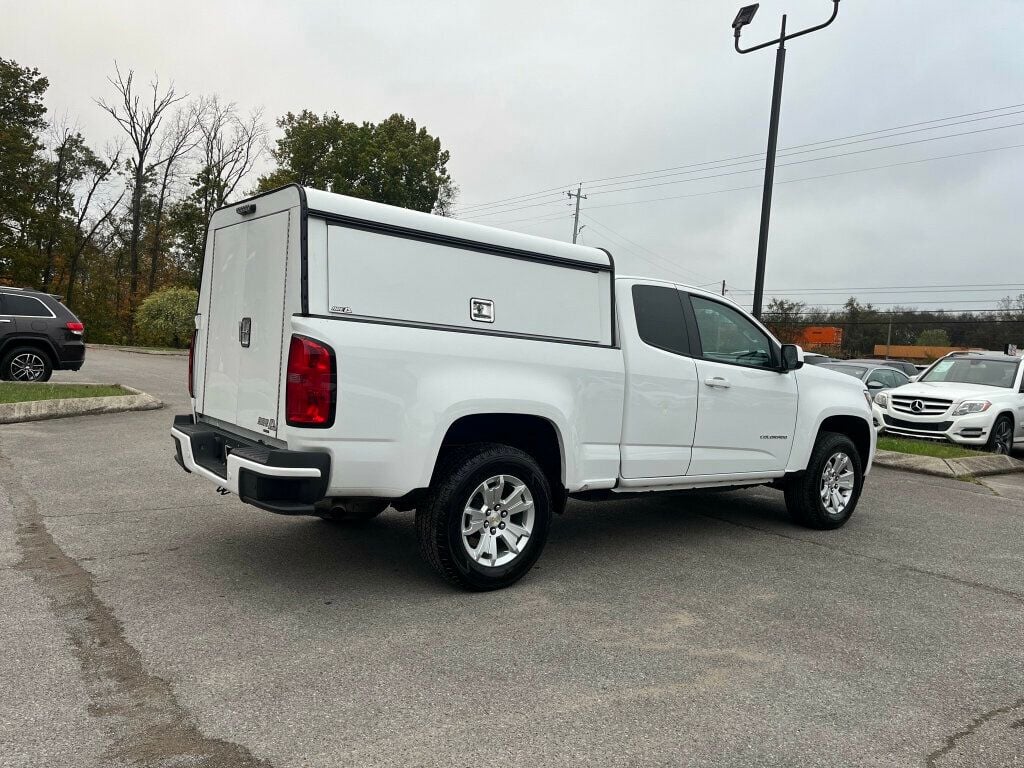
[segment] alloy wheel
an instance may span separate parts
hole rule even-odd
[[[853,494],[855,481],[855,476],[852,463],[849,456],[843,452],[836,452],[825,462],[820,481],[820,497],[825,510],[829,515],[836,516],[841,515],[849,504]]]
[[[1012,445],[1012,425],[1004,418],[999,421],[994,427],[993,440],[993,449],[996,454],[1010,454]]]
[[[461,533],[463,546],[474,562],[484,567],[496,567],[506,565],[514,560],[525,548],[533,531],[535,519],[534,501],[529,489],[523,481],[513,475],[495,475],[479,484],[467,500],[461,520]]]
[[[11,360],[10,367],[10,371],[11,379],[15,381],[30,382],[39,380],[45,374],[45,361],[38,355],[31,352],[24,352],[17,355]]]

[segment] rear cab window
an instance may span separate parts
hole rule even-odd
[[[647,285],[633,285],[632,292],[634,310],[639,336],[645,344],[680,355],[690,355],[690,350],[681,293],[674,287]]]

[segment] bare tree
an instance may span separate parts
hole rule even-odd
[[[197,115],[195,109],[183,109],[178,109],[172,126],[161,136],[157,150],[157,157],[152,169],[159,174],[155,196],[154,222],[150,245],[150,262],[147,288],[150,294],[154,291],[159,267],[163,254],[164,212],[167,205],[169,196],[178,177],[181,163],[198,144],[197,133]]]
[[[72,304],[74,291],[82,254],[93,241],[97,233],[109,220],[122,201],[127,191],[122,185],[115,195],[106,189],[114,177],[114,173],[120,162],[122,149],[118,146],[109,151],[106,160],[97,159],[91,165],[89,173],[84,181],[82,191],[76,200],[75,211],[74,241],[68,259],[67,290],[64,297],[68,304]]]
[[[130,210],[131,226],[128,242],[130,284],[129,295],[129,312],[133,314],[137,298],[139,271],[139,258],[143,199],[150,169],[147,164],[158,138],[165,113],[188,95],[176,94],[173,83],[162,90],[158,76],[151,82],[145,100],[134,85],[134,70],[128,70],[127,75],[123,75],[115,61],[115,77],[107,78],[117,93],[118,99],[113,104],[101,99],[96,103],[112,116],[128,137],[134,156],[128,161],[131,174],[131,191]]]
[[[194,180],[195,191],[193,197],[201,213],[204,229],[203,242],[205,242],[210,219],[214,211],[225,205],[251,171],[265,150],[267,129],[263,122],[262,109],[255,109],[246,118],[240,117],[235,103],[222,103],[216,95],[201,100],[197,106],[197,120],[200,137],[199,146],[201,170]],[[198,276],[202,274],[202,251],[198,256]]]
[[[208,220],[216,209],[223,206],[250,172],[264,151],[267,129],[263,122],[262,109],[253,110],[246,119],[240,116],[235,103],[223,104],[216,95],[201,100],[197,106],[201,170],[199,189],[204,216]]]

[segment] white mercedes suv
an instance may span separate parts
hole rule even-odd
[[[997,352],[953,352],[933,364],[914,382],[874,395],[874,420],[888,433],[901,436],[946,440],[960,444],[983,447],[997,453],[1009,454],[1015,446],[1024,447],[1024,366],[1020,357]]]

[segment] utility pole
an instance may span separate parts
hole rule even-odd
[[[726,282],[724,279],[722,282],[721,295],[724,297],[726,294]]]
[[[782,16],[780,36],[776,39],[745,49],[740,48],[739,44],[742,27],[750,23],[759,7],[758,3],[741,8],[733,22],[735,49],[738,53],[746,54],[778,43],[776,59],[764,180],[752,313],[757,319],[761,316],[769,225],[774,177],[781,97],[786,51],[785,45],[786,41],[826,27],[836,18],[840,0],[833,0],[833,9],[831,17],[825,23],[786,35],[786,14]]]
[[[580,203],[580,199],[587,199],[587,196],[581,194],[582,183],[579,183],[576,193],[567,190],[567,195],[570,199],[576,197],[573,233],[572,243],[576,243],[580,228],[579,225]]]
[[[888,324],[887,342],[885,359],[888,360],[890,356],[891,348],[892,324],[891,319]]]

